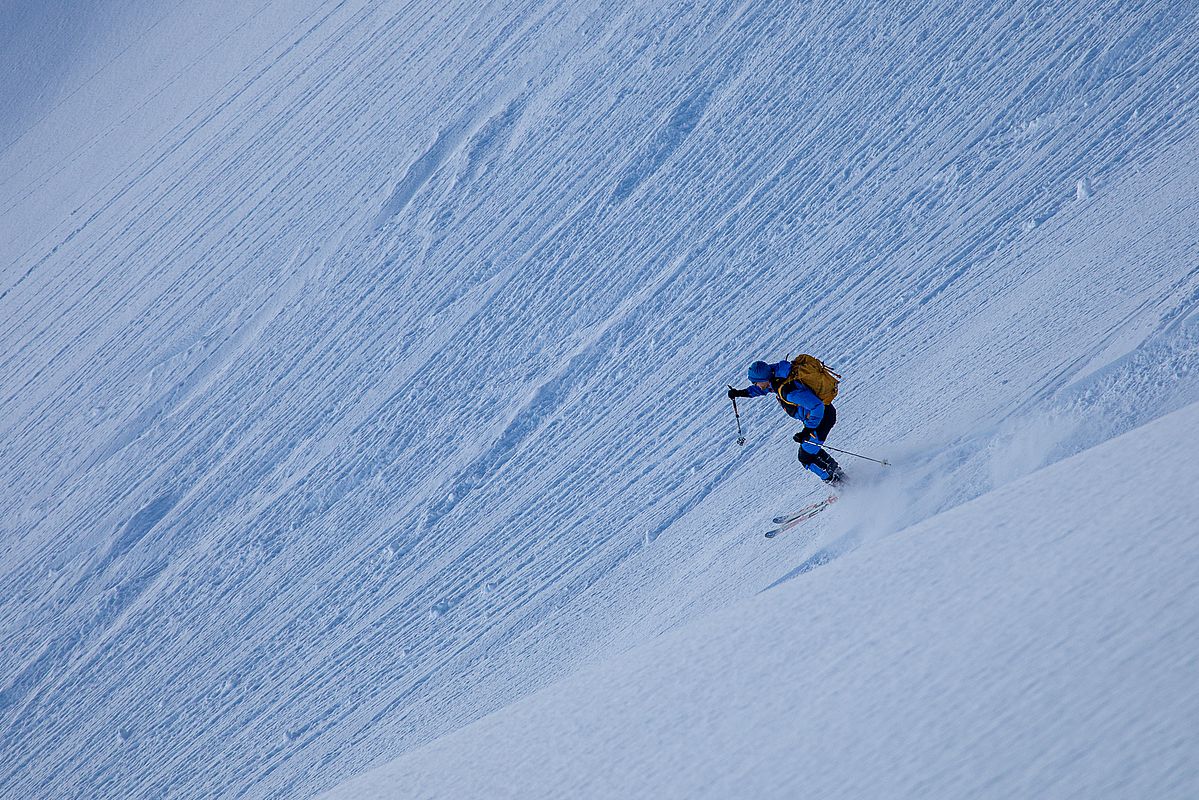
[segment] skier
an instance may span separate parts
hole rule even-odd
[[[785,360],[774,363],[755,361],[749,366],[748,375],[751,385],[745,389],[728,388],[728,398],[733,399],[740,397],[750,398],[774,394],[787,414],[803,424],[804,428],[792,437],[800,446],[797,458],[803,466],[831,486],[838,486],[846,481],[845,473],[829,453],[823,449],[823,444],[836,421],[836,411],[831,402],[825,403],[811,387],[795,376],[796,365],[802,359],[810,359],[830,376],[827,380],[832,381],[832,395],[836,394],[836,380],[823,364],[809,356],[800,356],[794,361]]]

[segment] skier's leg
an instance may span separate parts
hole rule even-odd
[[[821,446],[836,422],[836,410],[830,403],[826,407],[824,417],[821,422],[800,445],[799,460],[804,467],[823,480],[834,484],[843,480],[844,474],[834,458]]]
[[[797,458],[803,466],[822,480],[828,480],[835,475],[841,474],[841,469],[833,457],[826,450],[818,449],[815,453],[807,451],[802,445]]]
[[[796,439],[802,439],[799,460],[806,465],[812,460],[804,456],[812,457],[822,452],[823,443],[829,432],[836,423],[836,409],[831,405],[827,405],[822,420],[819,425],[814,428],[805,428],[803,432],[806,436],[797,435]]]
[[[809,438],[815,440],[818,446],[823,444],[837,420],[837,413],[835,407],[831,404],[825,405],[825,412],[821,422],[813,431]]]
[[[824,441],[836,422],[836,410],[831,404],[826,406],[824,415],[819,425],[813,428],[806,428],[795,437],[797,441],[801,441],[801,446],[808,454],[817,454],[821,449]]]

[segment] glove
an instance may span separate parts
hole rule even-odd
[[[805,428],[793,435],[793,439],[796,443],[801,444],[809,438],[813,432],[814,429]]]
[[[729,399],[734,399],[739,397],[748,398],[749,395],[747,390],[736,389],[730,386],[728,389],[727,395]]]

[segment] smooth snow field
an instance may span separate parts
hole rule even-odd
[[[1199,796],[1199,95],[1199,5],[1192,3],[559,2],[10,0],[0,17],[0,798],[619,797],[1191,798]],[[796,460],[793,423],[770,398],[739,401],[743,446],[725,389],[744,385],[749,361],[815,353],[844,375],[830,445],[891,463],[838,455],[854,482],[828,511],[772,540],[770,518],[828,493]]]

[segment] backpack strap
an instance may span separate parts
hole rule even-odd
[[[844,377],[839,373],[830,368],[827,364],[817,357],[808,354],[808,357],[815,361],[826,371],[833,376],[839,381]]]
[[[789,415],[793,416],[793,411],[798,409],[798,405],[785,399],[785,394],[789,391],[788,386],[796,381],[788,379],[780,383],[776,390],[776,397],[785,410]]]
[[[843,376],[839,373],[830,368],[827,364],[820,359],[816,358],[815,360],[820,364],[823,369],[824,369],[838,380],[838,382],[842,380]]]

